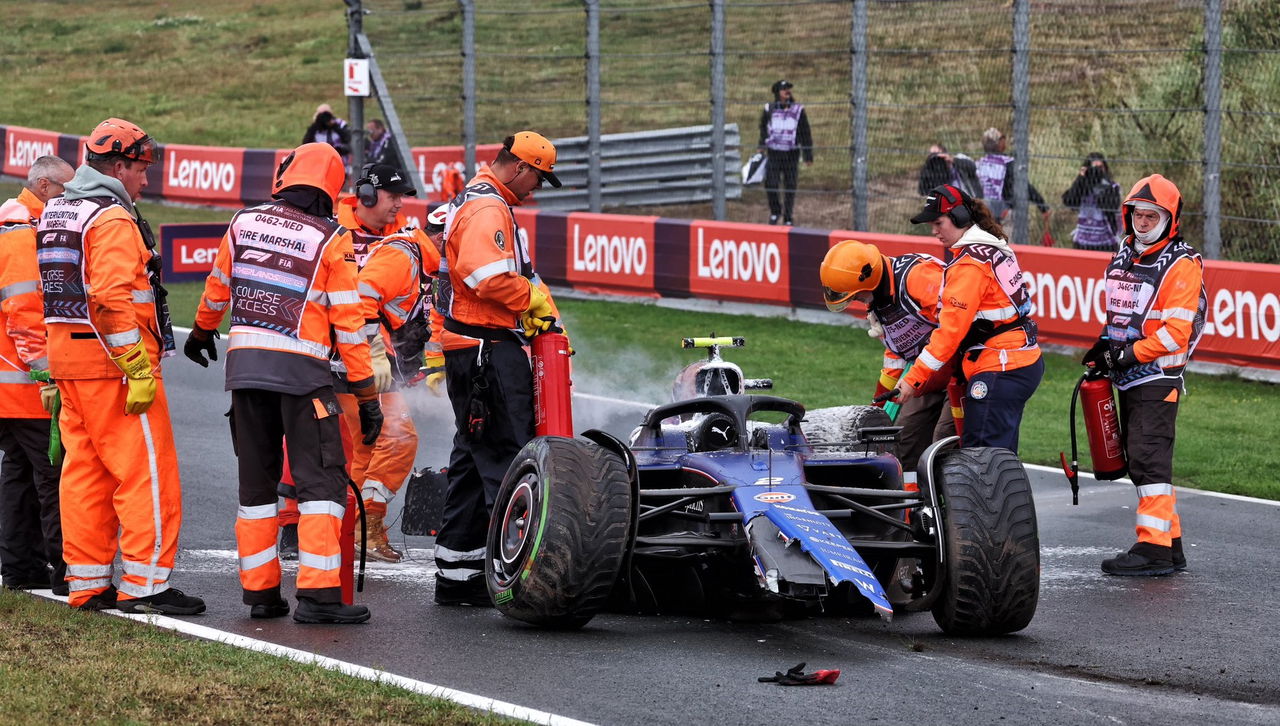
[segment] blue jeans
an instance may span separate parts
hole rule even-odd
[[[1017,452],[1021,419],[1025,405],[1040,383],[1044,372],[1044,363],[1042,358],[1031,365],[1011,370],[979,373],[969,380],[963,404],[964,414],[962,447],[1001,447]]]

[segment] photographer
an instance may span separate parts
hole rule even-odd
[[[302,144],[317,142],[326,143],[334,147],[342,158],[344,165],[349,163],[349,157],[351,149],[351,133],[346,121],[334,115],[331,108],[328,104],[321,104],[317,109],[312,122],[304,134]]]
[[[1105,158],[1101,153],[1093,152],[1086,157],[1073,184],[1062,196],[1063,204],[1078,211],[1077,225],[1071,234],[1075,249],[1102,251],[1114,253],[1122,230],[1119,217],[1120,199],[1120,187],[1111,177]]]
[[[942,143],[935,143],[930,147],[928,156],[919,173],[918,192],[922,197],[927,196],[930,190],[940,185],[949,184],[959,188],[971,197],[977,199],[983,198],[981,185],[978,181],[976,163],[966,155],[961,153],[951,154]]]

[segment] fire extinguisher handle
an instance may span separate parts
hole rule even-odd
[[[898,390],[895,388],[874,397],[872,403],[875,404],[883,403],[892,400],[898,396]]]

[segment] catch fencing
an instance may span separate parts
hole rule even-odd
[[[984,155],[982,136],[987,127],[1002,131],[1018,178],[1027,179],[1051,207],[1047,219],[1020,198],[1031,191],[1018,183],[1008,227],[1017,242],[1041,242],[1046,230],[1058,246],[1069,247],[1077,215],[1062,199],[1090,152],[1102,152],[1123,194],[1139,178],[1156,171],[1174,180],[1184,192],[1184,231],[1211,258],[1280,263],[1280,5],[1272,0],[809,0],[788,1],[680,0],[364,0],[365,26],[410,140],[415,146],[494,143],[516,130],[533,127],[549,137],[587,136],[699,125],[738,124],[743,159],[755,150],[761,114],[775,80],[789,80],[812,125],[814,164],[801,167],[795,219],[799,225],[891,233],[925,232],[906,221],[920,204],[920,173],[933,143],[976,160]],[[754,186],[739,198],[625,211],[758,222],[768,217],[762,188]],[[598,211],[610,203],[588,186],[583,208]]]

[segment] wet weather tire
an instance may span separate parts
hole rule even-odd
[[[949,635],[997,635],[1018,631],[1028,626],[1037,608],[1040,564],[1037,523],[1031,487],[1022,463],[1010,450],[997,448],[956,449],[942,454],[937,465],[946,550],[945,588],[931,610],[937,623]]]
[[[498,610],[511,617],[534,625],[564,629],[581,627],[606,605],[624,559],[630,521],[630,481],[626,467],[617,455],[587,440],[558,437],[538,437],[529,442],[517,455],[505,477],[494,506],[488,530],[485,574],[490,595]]]

